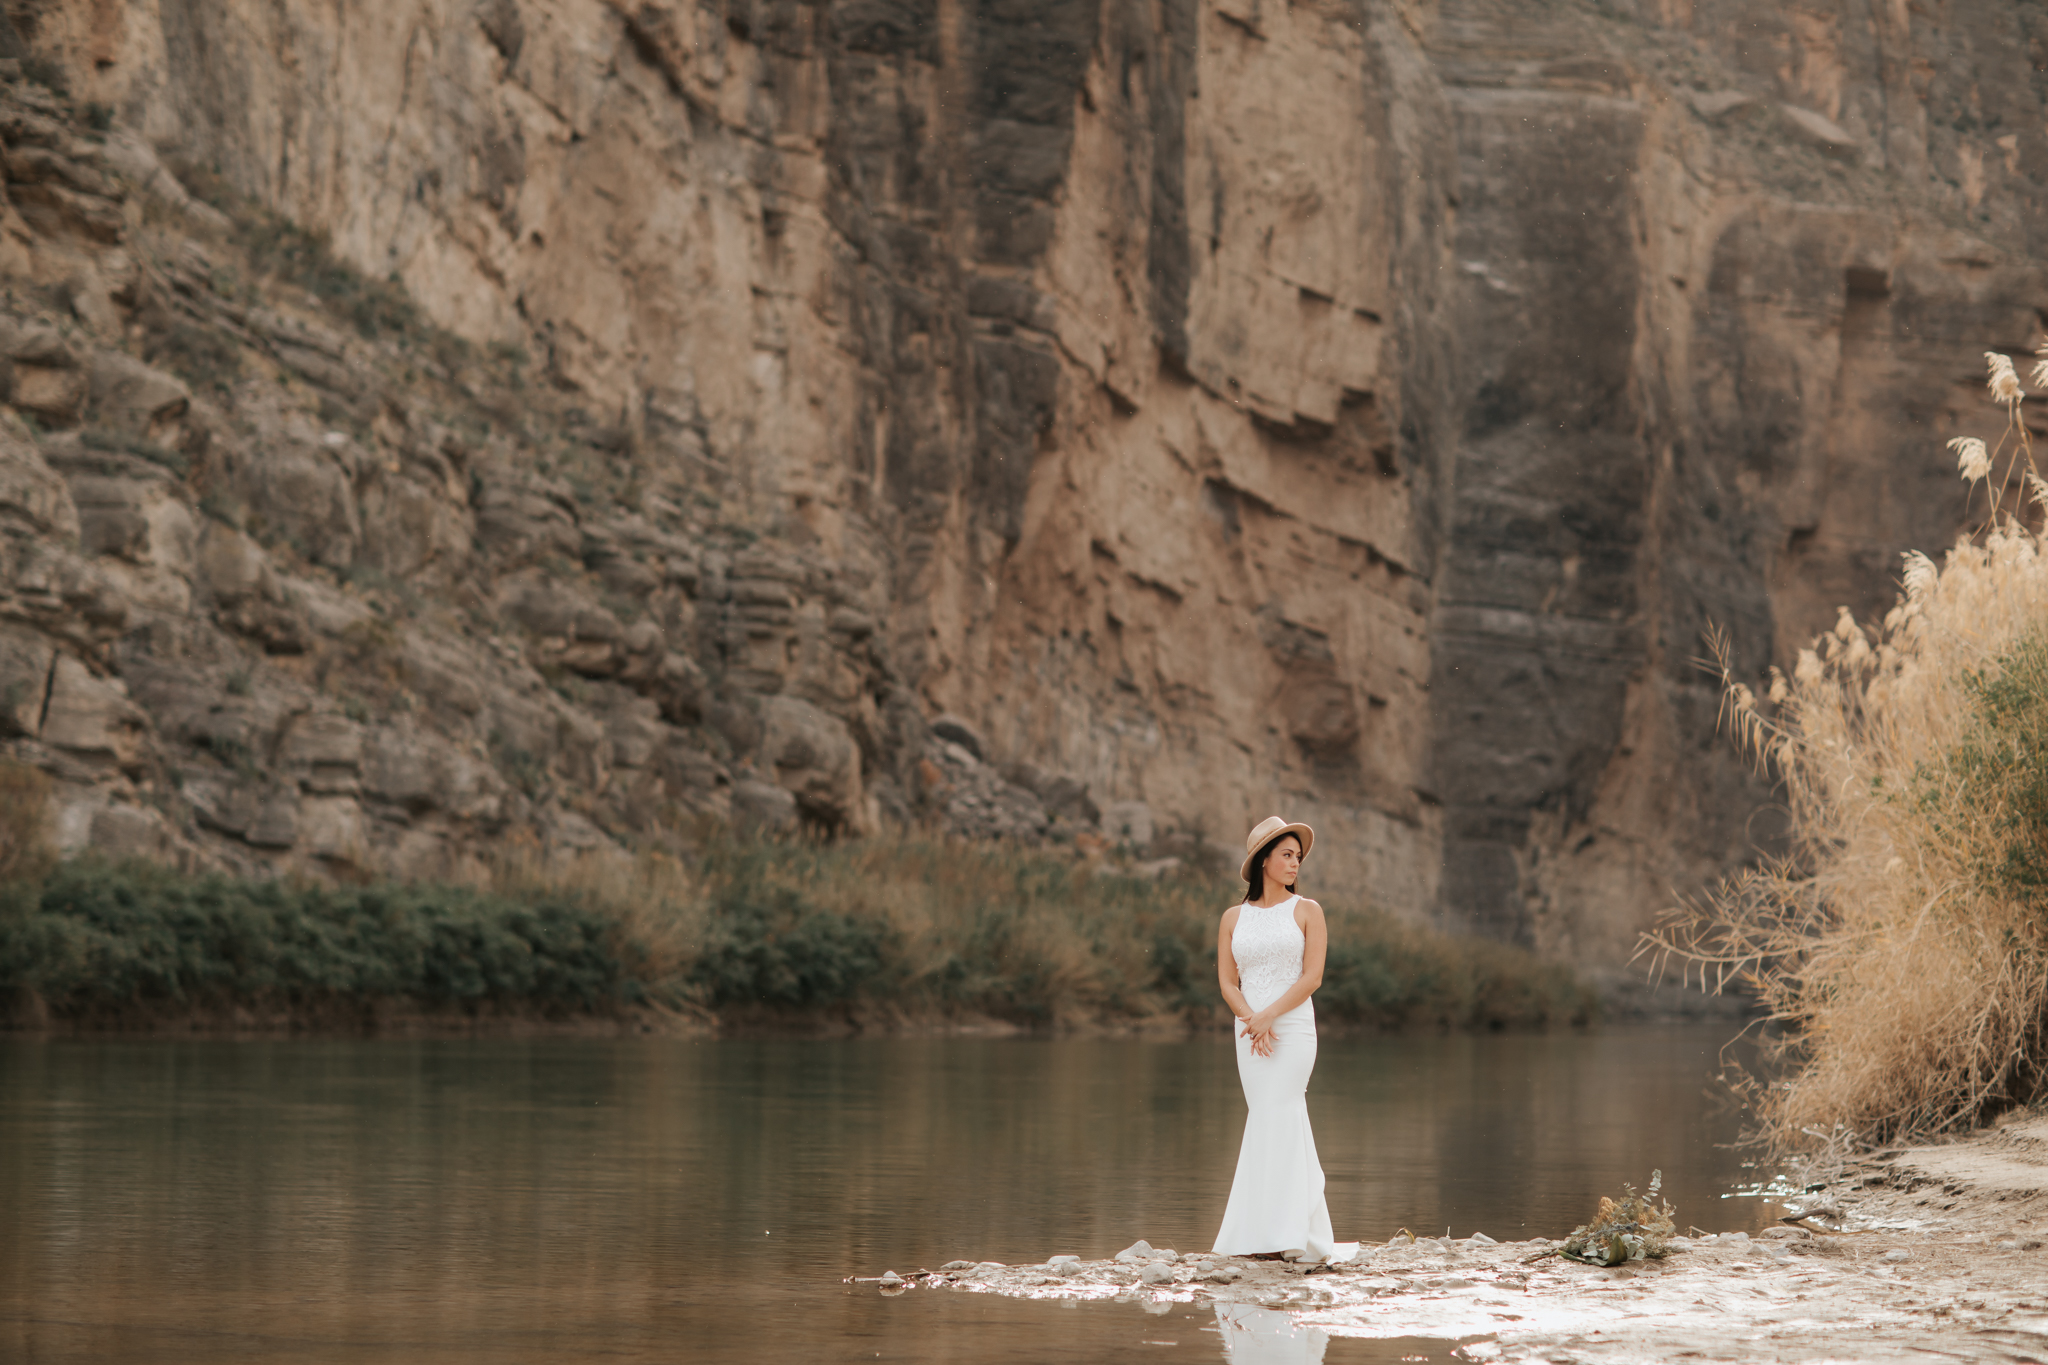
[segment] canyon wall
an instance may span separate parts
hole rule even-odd
[[[40,722],[12,742],[61,777],[71,846],[128,839],[231,865],[439,875],[524,831],[544,845],[659,841],[698,820],[1098,840],[1161,856],[1222,847],[1274,810],[1317,826],[1316,888],[1599,965],[1622,961],[1654,912],[1772,839],[1767,790],[1716,731],[1717,686],[1695,663],[1717,624],[1749,678],[1837,615],[1888,607],[1898,551],[1950,541],[1965,510],[1942,440],[1992,430],[1979,353],[2041,343],[2040,199],[2048,182],[2048,13],[2003,3],[1389,0],[390,0],[344,8],[285,0],[5,0],[14,61],[64,88],[121,227],[20,214],[21,325],[75,330],[81,367],[150,353],[152,288],[249,354],[151,430],[196,463],[141,503],[178,506],[195,545],[88,648],[24,617],[22,649],[123,694],[138,757],[94,768]],[[237,205],[317,229],[363,280],[396,279],[430,323],[515,370],[419,365],[340,328],[333,291],[267,295],[260,328],[214,285],[177,290],[185,242],[227,258]],[[111,476],[71,452],[114,408],[34,408],[16,395],[80,519]],[[235,743],[209,743],[189,695],[234,675],[271,708]],[[91,568],[110,557],[53,513],[31,530]],[[369,681],[363,639],[380,629],[388,682]]]

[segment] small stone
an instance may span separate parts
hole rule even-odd
[[[1066,1263],[1079,1263],[1081,1258],[1073,1254],[1059,1254],[1049,1258],[1047,1264],[1055,1266]]]
[[[901,1286],[905,1281],[893,1270],[886,1270],[884,1274],[880,1279],[880,1283],[885,1287]]]
[[[1007,1268],[1006,1264],[992,1261],[985,1261],[974,1264],[973,1272],[977,1274],[985,1274],[1003,1270]]]
[[[954,1260],[946,1263],[939,1269],[944,1272],[952,1272],[972,1270],[976,1263],[968,1260]]]
[[[1139,1279],[1141,1283],[1152,1284],[1166,1283],[1172,1281],[1173,1275],[1171,1267],[1163,1261],[1151,1261],[1139,1271]]]
[[[1174,1249],[1157,1249],[1153,1254],[1156,1259],[1171,1263],[1176,1263],[1182,1258]]]
[[[1911,1259],[1911,1254],[1906,1249],[1894,1248],[1885,1252],[1881,1259],[1888,1262],[1897,1263],[1905,1262]]]
[[[2020,1244],[2016,1239],[2004,1239],[1993,1244],[1995,1249],[2003,1251],[2016,1251],[2021,1249]]]
[[[1487,1246],[1498,1245],[1497,1240],[1481,1232],[1475,1231],[1468,1240],[1472,1245]]]
[[[1732,1242],[1746,1242],[1750,1240],[1749,1235],[1746,1231],[1734,1231],[1721,1234],[1721,1240]]]
[[[1134,1264],[1153,1259],[1155,1252],[1147,1241],[1140,1239],[1115,1255],[1114,1260],[1123,1264]]]
[[[1198,1275],[1207,1275],[1213,1273],[1217,1267],[1216,1263],[1210,1260],[1204,1259],[1195,1263],[1195,1270]]]

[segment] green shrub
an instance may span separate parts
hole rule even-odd
[[[1484,940],[1451,938],[1413,929],[1370,914],[1334,922],[1323,985],[1316,995],[1318,1017],[1385,1028],[1419,1027],[1498,1028],[1589,1022],[1597,1013],[1597,996],[1565,966],[1545,962],[1523,949]]]
[[[786,887],[733,886],[714,903],[704,949],[689,971],[687,980],[715,1004],[754,1003],[801,1006],[837,1003],[880,984],[893,946],[888,926],[873,921],[815,908]]]
[[[696,869],[710,925],[688,975],[691,992],[708,1004],[767,1001],[788,1005],[862,999],[897,1007],[976,1011],[1035,1025],[1073,1016],[1218,1018],[1222,1006],[1215,973],[1215,938],[1220,915],[1243,891],[1230,875],[1195,869],[1154,879],[1094,869],[1057,854],[910,836],[825,845],[804,842],[713,845]],[[1433,934],[1331,897],[1326,902],[1332,938],[1317,1014],[1333,1024],[1372,1027],[1526,1027],[1588,1021],[1597,998],[1567,969],[1505,944]]]
[[[0,986],[33,988],[60,1017],[154,1006],[405,996],[428,1004],[521,1003],[552,1009],[591,1009],[643,997],[642,984],[623,971],[614,920],[568,900],[513,898],[462,888],[435,885],[334,887],[184,875],[152,866],[79,860],[50,875],[25,913],[0,924]]]
[[[611,863],[509,865],[494,891],[425,884],[333,887],[185,875],[145,865],[76,861],[0,901],[0,991],[34,989],[58,1018],[115,1017],[235,1004],[308,1004],[394,996],[454,1007],[489,1002],[563,1013],[645,1002],[812,1010],[863,1004],[888,1011],[973,1012],[1040,1026],[1078,1018],[1221,1021],[1214,957],[1216,924],[1237,887],[1211,874],[1142,878],[1094,871],[1061,855],[895,836],[845,844],[717,842],[689,869],[639,867],[631,876]],[[1338,907],[1318,1014],[1329,1022],[1384,1028],[1536,1026],[1587,1019],[1592,998],[1565,970],[1503,945],[1436,936],[1367,911]]]

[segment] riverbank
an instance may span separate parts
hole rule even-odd
[[[446,1034],[543,1032],[853,1034],[988,1032],[1171,1034],[1225,1025],[1213,974],[1215,922],[1242,886],[1217,868],[1135,868],[1103,857],[899,835],[831,844],[800,841],[719,844],[689,862],[656,857],[493,869],[480,885],[329,885],[189,875],[150,865],[73,862],[0,893],[0,1024],[17,1028],[172,1033]],[[1589,1023],[1600,1014],[1600,992],[1569,968],[1505,944],[1439,935],[1331,895],[1331,949],[1317,1012],[1329,1031],[1532,1028]]]
[[[1482,1235],[1366,1246],[1355,1263],[1322,1268],[1141,1249],[1125,1257],[1053,1262],[1078,1250],[1062,1247],[1040,1266],[969,1263],[876,1286],[884,1293],[950,1291],[1062,1300],[1122,1299],[1154,1305],[1214,1301],[1223,1328],[1273,1337],[1264,1347],[1312,1348],[1313,1335],[1455,1339],[1461,1360],[1493,1362],[1779,1361],[2048,1360],[2048,1115],[2033,1114],[1951,1145],[1908,1149],[1849,1165],[1780,1212],[1812,1211],[1811,1226],[1774,1225],[1755,1238],[1742,1233],[1680,1237],[1670,1258],[1605,1269],[1558,1257],[1556,1241],[1493,1242]],[[1680,1210],[1676,1221],[1713,1220],[1712,1211]]]

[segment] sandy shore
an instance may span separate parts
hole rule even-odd
[[[1556,1256],[1554,1242],[1489,1243],[1481,1237],[1365,1247],[1356,1263],[1317,1268],[1136,1248],[1122,1260],[1061,1258],[1031,1267],[962,1262],[880,1286],[886,1294],[943,1290],[1043,1299],[1121,1299],[1153,1303],[1213,1301],[1233,1358],[1320,1360],[1324,1336],[1448,1338],[1460,1341],[1460,1359],[1497,1362],[2048,1360],[2048,1117],[2025,1117],[1955,1145],[1911,1149],[1852,1165],[1830,1186],[1805,1198],[1836,1230],[1776,1225],[1754,1239],[1741,1234],[1681,1239],[1670,1258],[1609,1269],[1581,1265]]]

